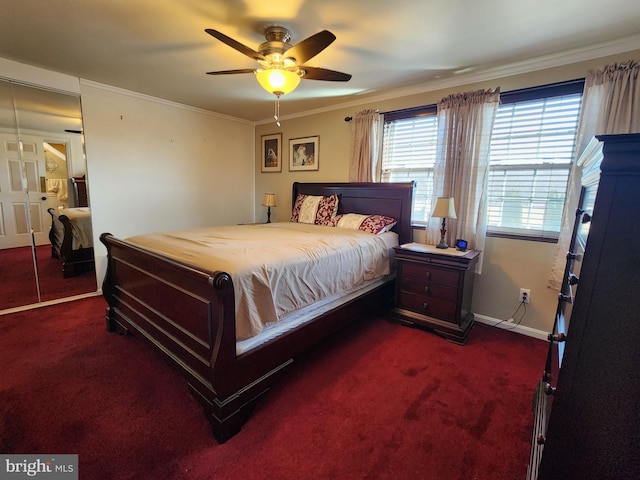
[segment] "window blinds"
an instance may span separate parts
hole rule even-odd
[[[560,228],[569,172],[573,156],[582,94],[571,94],[501,105],[498,110],[492,136],[490,155],[490,167],[488,200],[488,230],[497,233],[545,238],[557,238]]]
[[[416,180],[416,188],[413,202],[412,221],[418,224],[427,222],[431,214],[431,199],[433,191],[433,171],[436,156],[437,118],[434,112],[427,115],[400,119],[384,123],[384,139],[382,155],[382,182],[403,182]]]

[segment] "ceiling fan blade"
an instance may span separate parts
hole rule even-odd
[[[306,72],[302,78],[304,79],[330,81],[347,82],[353,77],[349,74],[323,68],[306,66],[303,65],[299,67]]]
[[[319,53],[332,43],[336,38],[334,34],[326,30],[323,30],[296,44],[286,51],[285,57],[294,59],[299,66]]]
[[[217,39],[247,56],[255,60],[267,60],[262,54],[227,36],[216,30],[210,29],[205,29],[205,31]]]
[[[236,70],[214,71],[210,72],[206,72],[206,74],[211,75],[221,75],[238,74],[253,73],[256,71],[253,69],[236,69]]]

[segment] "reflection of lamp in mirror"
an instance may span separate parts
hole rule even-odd
[[[442,225],[440,230],[441,234],[441,238],[440,243],[435,248],[447,249],[448,245],[445,240],[446,228],[446,219],[449,218],[455,219],[457,218],[455,210],[454,201],[454,197],[439,197],[431,217],[442,217]]]
[[[263,199],[262,206],[266,206],[267,208],[267,222],[265,223],[271,223],[270,217],[271,213],[270,208],[276,206],[275,195],[276,194],[270,193],[265,193]]]

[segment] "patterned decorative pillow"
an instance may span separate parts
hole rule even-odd
[[[375,234],[379,234],[390,230],[396,225],[397,220],[391,217],[379,215],[366,215],[350,213],[346,214],[338,215],[323,225],[342,228],[362,230],[363,231]]]
[[[313,224],[324,224],[331,221],[336,216],[338,209],[338,197],[335,193],[329,196],[318,196],[298,194],[293,207],[291,221],[293,222]]]

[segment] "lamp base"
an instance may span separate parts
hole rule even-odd
[[[446,230],[446,218],[443,217],[442,221],[442,225],[440,230],[441,234],[441,238],[440,242],[436,246],[436,248],[441,249],[449,249],[448,245],[445,240]]]

